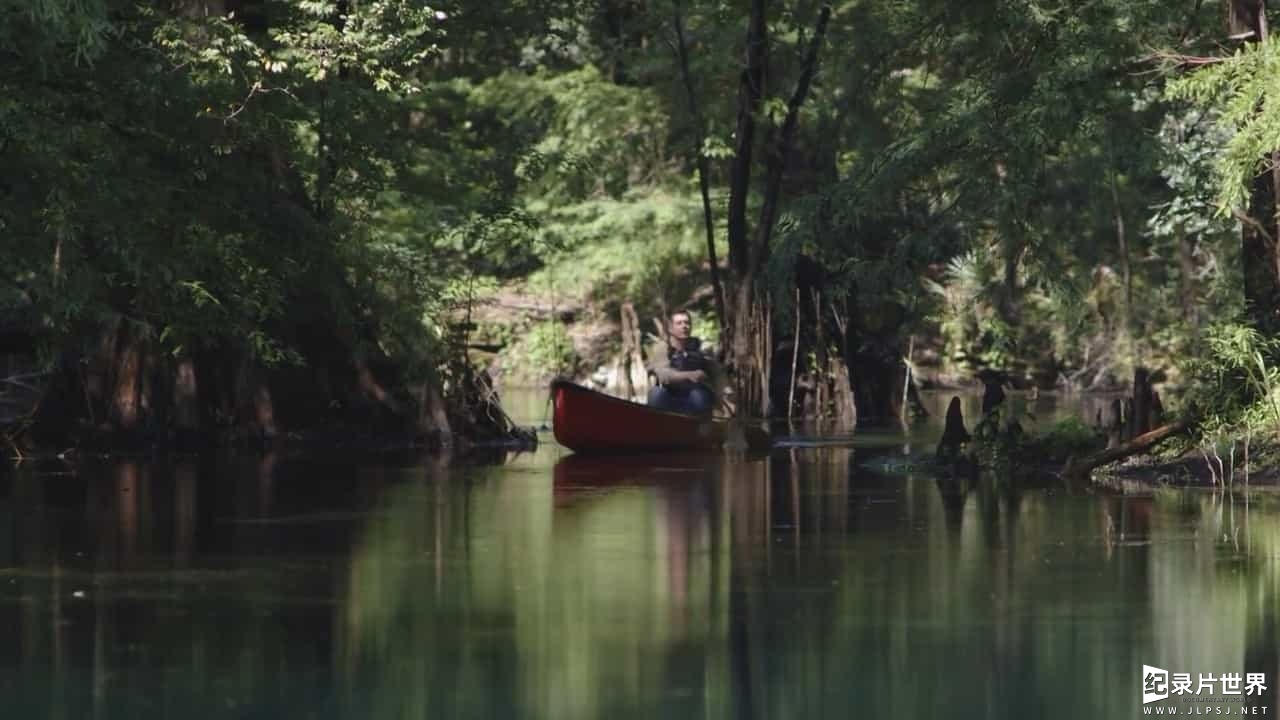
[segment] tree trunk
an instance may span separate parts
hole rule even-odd
[[[767,48],[767,33],[765,0],[752,0],[746,43],[746,63],[740,78],[734,155],[731,167],[728,209],[728,239],[730,269],[735,276],[745,275],[748,269],[748,247],[749,239],[746,221],[746,210],[752,172],[755,126],[755,117],[759,114],[766,78]]]
[[[843,358],[837,359],[833,358],[831,363],[832,373],[834,377],[832,388],[834,404],[834,418],[841,427],[850,428],[855,427],[858,421],[858,414],[848,366]]]
[[[226,15],[227,9],[225,0],[175,0],[173,7],[176,14],[192,18],[213,17],[221,17]]]
[[[1124,293],[1124,304],[1121,312],[1123,336],[1128,344],[1135,337],[1132,317],[1133,309],[1132,278],[1130,254],[1123,212],[1118,187],[1115,168],[1113,163],[1110,180],[1110,190],[1112,198],[1113,212]]]
[[[736,404],[738,413],[750,415],[758,412],[759,406],[749,400],[759,370],[751,364],[751,340],[752,312],[755,290],[749,264],[749,237],[746,216],[752,174],[755,127],[755,119],[760,110],[766,78],[767,48],[766,0],[752,0],[746,42],[746,63],[740,78],[734,154],[730,171],[727,226],[730,273],[734,284],[733,305],[725,311],[730,316],[722,328],[722,344],[730,348],[729,363],[734,369],[737,388]]]
[[[644,5],[634,0],[607,0],[601,4],[600,17],[609,46],[604,48],[610,60],[610,79],[614,84],[624,85],[636,82],[632,72],[623,58],[628,51],[644,48],[647,44],[647,38],[645,34],[645,24],[641,19],[644,12]]]
[[[1280,192],[1280,168],[1275,167],[1277,159],[1274,155],[1267,159],[1266,168],[1253,181],[1246,214],[1253,221],[1242,223],[1242,259],[1245,298],[1249,317],[1255,328],[1269,336],[1280,332],[1280,247],[1277,243],[1277,196]],[[1228,35],[1235,37],[1245,37],[1247,42],[1260,42],[1268,39],[1265,0],[1230,0],[1226,3]]]
[[[1132,394],[1133,412],[1130,422],[1129,437],[1137,437],[1152,429],[1152,407],[1153,392],[1151,384],[1149,371],[1142,367],[1135,368]]]
[[[815,368],[813,410],[813,415],[820,419],[824,417],[828,408],[828,378],[824,376],[830,366],[825,328],[821,290],[811,289],[813,312],[816,334],[814,345],[815,351]]]
[[[890,425],[901,422],[904,409],[902,387],[907,378],[906,367],[896,349],[873,341],[869,343],[862,343],[847,360],[856,410],[857,423],[859,427],[869,427]]]
[[[679,0],[677,0],[673,13],[673,24],[676,37],[676,46],[689,109],[695,128],[694,156],[697,168],[703,211],[707,250],[717,318],[723,331],[729,320],[726,310],[725,295],[720,276],[714,236],[714,220],[709,193],[709,162],[703,151],[705,139],[705,126],[697,100],[689,64]],[[726,349],[723,338],[718,351],[723,358]]]
[[[1264,172],[1253,181],[1249,205],[1247,212],[1257,223],[1242,223],[1242,261],[1245,297],[1248,315],[1254,327],[1267,336],[1274,336],[1280,329],[1280,271],[1277,267],[1276,222],[1275,216],[1276,210],[1277,183],[1272,172]]]
[[[751,144],[754,133],[754,116],[759,109],[767,65],[767,31],[764,0],[753,0],[748,35],[748,61],[741,84],[738,125],[738,155],[735,155],[731,180],[729,227],[730,262],[737,286],[734,295],[732,338],[732,363],[736,372],[740,412],[750,416],[769,413],[769,361],[774,344],[766,314],[768,308],[767,289],[760,287],[760,275],[768,255],[772,229],[778,213],[782,180],[800,108],[807,96],[816,67],[818,51],[823,43],[832,8],[824,5],[820,12],[815,35],[806,52],[796,86],[788,102],[786,116],[779,132],[771,135],[766,151],[766,176],[759,220],[752,235],[748,235],[744,218],[751,171]],[[764,332],[764,336],[752,339],[747,333]]]
[[[1015,235],[1016,227],[1007,227],[1005,236],[1001,241],[1003,260],[1003,295],[1000,307],[1002,320],[1012,329],[1016,326],[1019,318],[1018,277],[1017,270],[1019,255],[1021,251],[1021,244]]]
[[[1198,293],[1195,275],[1194,241],[1181,227],[1178,232],[1178,238],[1180,298],[1182,305],[1183,316],[1190,325],[1192,342],[1195,343],[1199,337],[1200,318],[1199,313],[1200,304],[1197,300]]]
[[[874,308],[857,308],[851,298],[849,318],[845,336],[844,358],[849,371],[858,427],[869,427],[900,424],[903,416],[903,388],[907,375],[899,331],[902,324],[901,309],[888,302]]]
[[[174,372],[173,395],[174,424],[176,429],[184,433],[194,432],[199,428],[201,417],[199,398],[199,385],[197,381],[196,365],[194,359],[188,357],[180,359]]]
[[[265,375],[247,353],[243,353],[238,364],[235,381],[235,394],[237,417],[241,424],[263,438],[271,438],[277,434],[275,415],[275,404]]]
[[[766,146],[766,179],[759,223],[756,228],[756,240],[749,246],[748,264],[752,274],[758,274],[768,256],[772,230],[778,214],[782,180],[798,120],[799,110],[807,97],[817,65],[817,54],[824,40],[831,12],[830,6],[824,6],[820,12],[815,34],[806,52],[796,86],[788,102],[786,115],[780,130]]]
[[[105,422],[109,405],[109,395],[115,386],[115,378],[112,372],[117,351],[117,346],[120,335],[120,320],[116,318],[97,331],[99,339],[95,350],[86,360],[86,364],[81,373],[85,406],[91,422]]]
[[[833,382],[832,386],[835,418],[842,427],[852,428],[856,426],[858,419],[857,409],[850,370],[851,365],[850,324],[849,315],[841,313],[834,301],[830,306],[834,322],[838,331],[837,337],[840,344],[838,356],[831,358],[830,365]],[[846,298],[846,313],[850,303]]]
[[[433,384],[424,382],[414,390],[418,403],[418,411],[417,434],[426,437],[435,436],[443,446],[448,447],[453,444],[453,431],[447,415],[445,402],[438,389]]]
[[[641,330],[638,315],[631,303],[623,303],[620,312],[621,336],[622,337],[621,388],[628,399],[643,401],[648,388],[647,370],[645,366],[643,343],[643,334]]]
[[[142,352],[140,341],[131,330],[128,322],[121,322],[116,350],[109,372],[114,376],[108,409],[108,419],[114,428],[127,433],[135,431],[138,427],[140,416],[140,398],[143,381]]]
[[[1021,229],[1017,220],[1018,206],[1017,200],[1007,186],[1008,169],[1003,161],[998,161],[995,166],[996,181],[1001,190],[1000,216],[998,227],[1000,235],[999,246],[1003,268],[1002,273],[1002,289],[998,308],[1001,320],[1012,329],[1018,323],[1018,281],[1017,268],[1021,245],[1019,234]]]

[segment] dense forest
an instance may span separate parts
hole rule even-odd
[[[861,0],[830,4],[805,0],[525,0],[491,3],[397,0],[0,0],[0,342],[11,376],[1,400],[10,438],[34,442],[88,431],[183,438],[217,430],[260,439],[296,429],[354,427],[407,436],[490,436],[512,430],[491,398],[490,370],[506,383],[540,382],[552,374],[603,375],[625,394],[643,338],[674,307],[693,307],[698,334],[715,342],[734,378],[736,412],[748,416],[825,415],[868,424],[901,417],[908,378],[954,384],[997,370],[1017,386],[1079,391],[1126,387],[1139,368],[1175,391],[1166,402],[1208,434],[1275,434],[1280,284],[1277,212],[1280,111],[1272,79],[1280,66],[1263,1]]]

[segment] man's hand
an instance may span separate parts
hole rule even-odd
[[[686,380],[698,383],[706,382],[705,381],[707,377],[705,371],[699,370],[693,371],[685,371],[683,374]]]

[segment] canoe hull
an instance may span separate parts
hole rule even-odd
[[[553,429],[557,442],[577,452],[586,453],[613,453],[682,450],[720,446],[724,439],[723,423],[704,418],[659,410],[645,405],[606,395],[566,381],[554,381],[551,387],[554,408]]]

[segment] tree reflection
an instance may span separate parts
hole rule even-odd
[[[1265,672],[1270,689],[1261,706],[1275,700],[1280,559],[1280,503],[1221,494],[1064,495],[1033,483],[873,472],[848,448],[782,452],[765,461],[728,456],[614,460],[539,456],[502,466],[309,464],[283,458],[102,464],[70,477],[16,474],[0,502],[0,624],[15,630],[0,647],[1,703],[19,715],[108,718],[152,714],[382,718],[440,716],[623,717],[959,716],[1117,716],[1137,710],[1142,663],[1193,673]]]

